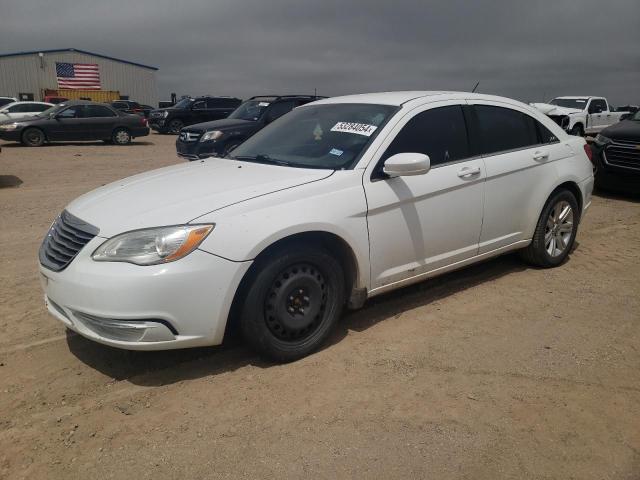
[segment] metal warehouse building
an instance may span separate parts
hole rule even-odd
[[[88,65],[98,72],[97,78],[98,84],[90,86],[92,92],[84,94],[79,91],[85,92],[82,82],[75,88],[78,92],[66,90],[59,95],[68,98],[89,98],[100,101],[114,100],[118,97],[133,100],[156,107],[158,106],[158,95],[156,81],[156,67],[141,64],[81,50],[69,48],[65,49],[45,50],[0,54],[0,96],[10,96],[25,100],[42,100],[46,93],[50,94],[54,91],[69,87],[69,82],[82,77],[82,67]]]

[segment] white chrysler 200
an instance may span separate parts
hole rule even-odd
[[[48,310],[71,330],[95,341],[120,348],[144,350],[179,348],[221,344],[228,323],[237,321],[246,340],[262,354],[281,361],[295,360],[316,350],[329,335],[345,306],[356,308],[375,295],[517,249],[528,263],[542,267],[560,266],[571,250],[580,221],[591,201],[593,178],[590,151],[582,138],[570,136],[545,115],[518,101],[486,95],[446,92],[394,92],[329,98],[300,107],[266,127],[225,157],[185,163],[130,177],[100,188],[71,202],[52,225],[38,254]]]

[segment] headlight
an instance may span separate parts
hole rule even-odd
[[[21,126],[21,124],[19,123],[12,123],[10,124],[6,124],[0,125],[0,130],[11,131],[15,130]]]
[[[182,258],[195,250],[213,229],[215,225],[181,225],[175,226],[146,229],[128,232],[116,236],[106,241],[93,252],[92,257],[94,261],[125,262],[141,265],[151,265],[171,262]]]
[[[213,130],[215,131],[209,131],[204,134],[200,139],[200,142],[217,140],[223,136],[223,132],[221,131]]]
[[[169,114],[169,112],[168,111],[164,111],[162,114],[163,119],[164,118],[167,118]]]
[[[608,144],[612,142],[612,140],[600,134],[597,134],[595,138],[595,143],[599,144],[600,145],[604,145]]]

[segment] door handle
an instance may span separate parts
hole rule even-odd
[[[544,151],[535,151],[533,155],[533,159],[536,161],[544,161],[548,160],[549,156],[549,153]]]
[[[457,173],[458,177],[462,178],[466,178],[477,175],[481,173],[480,167],[465,167],[457,171]]]

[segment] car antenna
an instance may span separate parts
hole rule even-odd
[[[479,85],[480,82],[479,81],[475,84],[474,88],[473,88],[471,93],[475,93],[476,90]]]
[[[314,88],[314,97],[317,97],[317,88]]]

